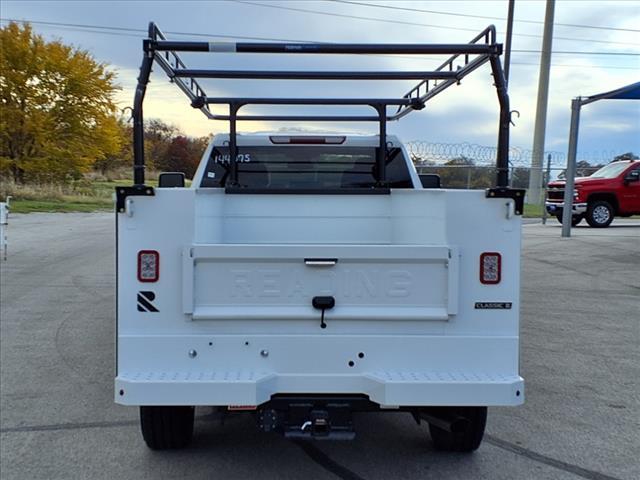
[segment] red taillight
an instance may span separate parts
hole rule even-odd
[[[341,144],[345,142],[346,138],[345,136],[270,136],[270,141],[274,144]]]
[[[257,410],[257,406],[253,405],[229,405],[228,408],[229,411],[253,411]]]
[[[480,282],[483,284],[498,284],[501,280],[501,257],[500,253],[494,252],[485,252],[480,255]]]
[[[138,252],[137,272],[138,280],[141,282],[156,282],[159,278],[159,253],[154,250],[143,250]]]

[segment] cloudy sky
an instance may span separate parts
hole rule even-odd
[[[327,42],[465,43],[490,23],[496,24],[499,41],[504,41],[508,1],[374,1],[293,1],[141,2],[92,2],[18,1],[4,0],[0,5],[3,26],[9,20],[31,21],[35,31],[91,51],[97,60],[110,64],[122,89],[118,96],[122,108],[131,104],[141,55],[141,41],[149,21],[154,20],[170,39],[185,40],[194,32],[193,40],[225,40],[224,36]],[[566,153],[571,99],[611,90],[640,80],[640,1],[569,1],[556,2],[552,63],[545,150]],[[427,104],[427,108],[390,125],[390,131],[405,140],[495,145],[497,130],[498,106],[488,64]],[[521,112],[512,131],[512,145],[530,150],[532,143],[545,2],[516,0],[510,91],[512,108]],[[183,55],[189,68],[276,69],[342,69],[417,70],[435,68],[439,59],[431,57],[339,56],[270,56],[247,54]],[[596,103],[583,108],[579,147],[580,157],[598,160],[603,156],[633,151],[640,155],[640,102],[615,100]],[[203,84],[209,96],[401,96],[417,82],[302,82],[222,80]],[[191,136],[226,131],[225,123],[208,121],[200,112],[192,109],[177,88],[156,67],[147,96],[145,114],[174,124]],[[344,124],[340,125],[308,125],[304,128],[374,132],[374,125]],[[275,130],[293,125],[241,122],[240,131]],[[242,113],[260,113],[265,111],[253,108]]]

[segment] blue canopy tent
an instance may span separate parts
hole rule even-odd
[[[562,237],[570,237],[571,233],[571,222],[573,203],[574,180],[576,167],[576,157],[580,114],[580,110],[582,106],[601,100],[610,100],[614,99],[625,100],[640,100],[640,82],[636,82],[615,90],[586,97],[577,97],[572,100],[571,107],[571,117],[570,130],[564,198],[564,204],[562,220]]]
[[[635,83],[631,84],[612,91],[591,96],[585,98],[581,100],[583,106],[584,105],[598,100],[605,99],[625,99],[640,100],[640,81]]]

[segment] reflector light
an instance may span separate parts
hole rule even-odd
[[[274,144],[342,144],[346,140],[346,136],[270,136],[270,141]]]
[[[500,253],[494,252],[486,252],[481,254],[480,259],[480,280],[482,284],[498,284],[501,280],[501,257]]]
[[[159,252],[152,250],[143,250],[138,252],[137,272],[138,280],[141,282],[156,282],[159,278]]]

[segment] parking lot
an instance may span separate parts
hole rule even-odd
[[[560,239],[560,226],[553,220],[546,225],[528,222],[523,228],[521,374],[526,379],[527,399],[523,408],[490,408],[486,439],[475,454],[444,454],[433,450],[426,426],[417,426],[410,416],[362,414],[356,418],[358,438],[352,442],[294,443],[275,435],[260,432],[249,415],[223,418],[209,409],[198,409],[194,442],[189,449],[173,452],[148,451],[139,432],[137,409],[113,404],[114,298],[114,221],[112,213],[13,215],[9,222],[9,260],[1,264],[0,377],[0,477],[8,479],[68,478],[189,478],[332,479],[515,479],[640,479],[640,221],[616,219],[609,229],[574,228],[572,239]]]

